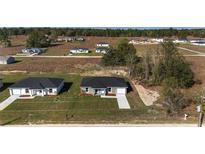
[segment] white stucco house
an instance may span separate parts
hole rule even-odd
[[[172,42],[174,43],[188,43],[188,40],[186,39],[177,39]]]
[[[60,92],[64,85],[64,80],[59,78],[55,78],[37,77],[28,77],[28,78],[21,80],[12,85],[8,88],[9,90],[10,95],[15,95],[26,96],[30,97],[29,96],[33,97],[34,96],[43,96],[52,95],[56,95]]]
[[[71,50],[70,48],[70,53],[74,54],[81,53],[89,53],[89,49],[87,48],[72,48]]]

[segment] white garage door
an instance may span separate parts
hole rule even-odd
[[[117,94],[121,94],[125,95],[126,93],[126,88],[117,88]]]
[[[20,89],[12,89],[12,91],[13,95],[20,95]]]

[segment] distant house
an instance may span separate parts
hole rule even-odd
[[[103,53],[104,54],[106,53],[111,49],[103,47],[99,47],[97,48],[96,49],[96,53]]]
[[[174,43],[188,43],[188,40],[186,39],[177,39],[172,42]]]
[[[37,55],[42,53],[44,51],[40,48],[24,48],[26,49],[22,49],[22,53],[27,54],[37,54]]]
[[[70,37],[64,37],[64,41],[68,42],[79,41],[84,41],[86,40],[82,37],[68,36]]]
[[[8,88],[10,93],[10,95],[33,96],[41,96],[52,95],[56,95],[60,92],[64,85],[64,80],[59,78],[55,78],[37,77],[30,77],[19,81],[12,85]]]
[[[96,95],[125,95],[127,92],[128,85],[127,84],[123,78],[113,77],[85,77],[84,79],[83,77],[81,84],[80,83],[81,92],[85,94]]]
[[[203,39],[193,39],[189,41],[192,45],[205,46],[205,40]]]
[[[100,42],[95,45],[98,47],[107,47],[107,49],[110,45],[108,44],[110,43]]]
[[[85,41],[85,38],[81,37],[76,37],[75,40],[78,41]]]
[[[81,53],[89,53],[89,49],[87,48],[72,48],[71,50],[70,48],[70,53],[74,54]]]
[[[66,42],[70,42],[75,41],[75,37],[65,37],[62,39]]]
[[[15,62],[15,58],[10,56],[0,56],[0,64],[10,64]]]

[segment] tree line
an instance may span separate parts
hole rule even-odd
[[[153,37],[157,38],[164,37],[170,37],[175,36],[179,38],[185,38],[188,36],[201,37],[205,37],[205,29],[185,29],[187,28],[181,29],[170,28],[166,29],[128,29],[115,29],[107,28],[103,29],[93,28],[46,28],[48,27],[40,28],[25,28],[21,27],[19,28],[0,28],[0,31],[7,31],[9,36],[10,35],[28,35],[34,31],[39,31],[44,33],[48,35],[54,35],[63,36],[61,35],[68,36],[97,36],[116,37]]]

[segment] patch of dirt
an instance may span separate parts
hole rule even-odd
[[[143,86],[138,84],[135,82],[133,82],[133,84],[135,87],[139,95],[139,96],[144,104],[147,106],[149,106],[153,105],[153,103],[157,101],[160,96],[158,92],[156,91],[144,88]]]

